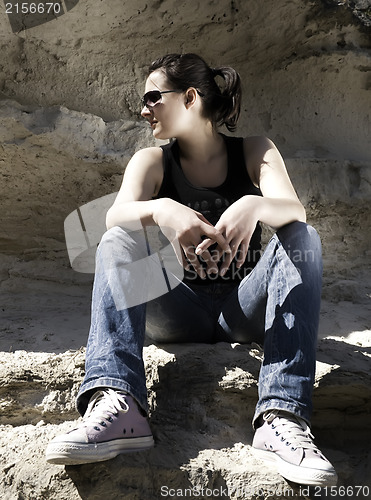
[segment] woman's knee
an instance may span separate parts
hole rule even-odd
[[[111,244],[115,243],[117,241],[121,241],[126,239],[129,235],[129,233],[123,229],[124,228],[118,226],[114,226],[107,230],[103,235],[101,239],[100,244],[107,244],[105,243]]]
[[[116,259],[134,262],[148,256],[148,253],[146,249],[146,240],[144,231],[127,231],[121,227],[115,225],[104,233],[97,249],[97,259],[102,258],[108,261],[112,259],[116,260]]]
[[[295,250],[296,249],[311,249],[314,251],[321,253],[321,241],[318,233],[314,227],[304,222],[295,221],[282,227],[277,231],[277,235],[283,246],[287,249]]]
[[[294,222],[282,228],[276,233],[286,253],[294,265],[303,273],[307,270],[313,276],[322,274],[322,251],[320,238],[315,228],[308,224],[301,222]]]

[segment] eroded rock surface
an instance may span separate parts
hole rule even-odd
[[[2,410],[0,442],[3,465],[0,473],[2,498],[53,499],[102,498],[115,499],[120,491],[120,498],[141,499],[161,498],[161,492],[177,489],[206,488],[230,492],[228,498],[257,498],[257,492],[277,492],[270,498],[279,498],[279,491],[290,490],[291,486],[300,494],[299,486],[289,485],[253,457],[250,446],[252,438],[251,421],[257,398],[257,380],[262,353],[257,346],[245,346],[220,343],[215,345],[148,346],[144,348],[151,413],[151,424],[157,445],[151,451],[121,456],[106,463],[64,467],[45,464],[43,453],[50,438],[72,427],[77,416],[71,403],[76,394],[83,371],[84,350],[66,352],[62,354],[30,353],[23,351],[3,354],[0,374],[2,385],[0,393]],[[362,449],[362,442],[371,435],[367,429],[371,404],[371,382],[368,367],[371,354],[370,339],[358,334],[351,342],[329,339],[321,342],[314,399],[316,410],[313,419],[313,428],[323,448],[336,467],[342,483],[371,485],[365,466],[371,458],[367,446]]]

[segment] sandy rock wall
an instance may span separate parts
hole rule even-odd
[[[59,106],[47,108],[23,106],[14,101],[4,100],[0,102],[1,165],[2,191],[1,203],[4,216],[1,234],[0,251],[16,253],[23,252],[36,254],[41,250],[48,251],[65,249],[64,230],[63,224],[68,214],[80,206],[101,196],[117,191],[120,185],[125,165],[137,147],[144,147],[150,140],[149,130],[140,122],[130,120],[107,122],[95,115],[88,115]]]

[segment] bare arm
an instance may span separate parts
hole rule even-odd
[[[127,165],[120,190],[114,203],[107,213],[106,222],[107,230],[114,226],[122,226],[134,229],[139,229],[143,226],[154,225],[153,216],[157,200],[151,200],[158,190],[162,181],[162,151],[158,148],[148,148],[139,151],[134,155]]]
[[[253,181],[261,190],[263,197],[259,197],[255,200],[258,220],[274,228],[278,228],[293,221],[306,221],[305,209],[299,200],[290,179],[285,165],[281,155],[273,142],[264,137],[253,137],[245,140],[244,147],[247,160],[247,166],[250,176]]]

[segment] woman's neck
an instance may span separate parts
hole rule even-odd
[[[206,165],[211,162],[218,156],[224,153],[225,149],[224,141],[221,135],[211,126],[200,127],[196,127],[186,135],[177,138],[180,152],[181,158],[187,162],[192,163],[196,162],[200,165],[204,164]]]
[[[226,146],[224,139],[216,130],[209,131],[204,129],[196,129],[196,133],[178,139],[181,167],[186,178],[195,186],[210,188],[218,186],[222,184],[227,176],[228,168],[228,160]]]

